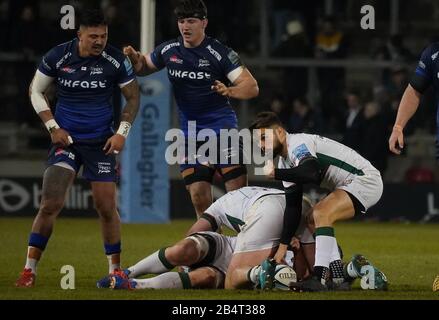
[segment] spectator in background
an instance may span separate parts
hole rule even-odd
[[[345,85],[345,72],[344,68],[322,67],[318,69],[318,77],[322,111],[325,118],[330,119],[336,127],[340,128],[340,120],[333,115],[342,114],[344,111],[339,109],[342,104],[342,95]],[[344,33],[338,28],[335,19],[330,16],[326,16],[316,37],[315,58],[323,60],[341,59],[346,57],[347,49],[347,44]]]
[[[304,58],[311,57],[312,50],[304,29],[302,22],[298,19],[291,19],[286,25],[285,32],[282,37],[279,45],[273,52],[271,56],[283,58]],[[305,96],[307,92],[308,77],[307,68],[303,67],[285,67],[283,70],[283,89],[286,94],[289,101],[293,100],[298,97]]]
[[[292,113],[290,117],[287,125],[288,131],[294,133],[299,132],[315,134],[318,134],[322,132],[322,123],[321,119],[317,113],[313,109],[305,98],[301,97],[294,100],[292,104]]]
[[[386,120],[378,103],[374,101],[369,101],[365,106],[363,110],[363,129],[361,133],[361,147],[360,151],[361,155],[369,160],[375,168],[377,168],[383,176],[387,166],[387,156],[388,158],[387,142],[382,138],[389,135],[389,131],[386,124]]]
[[[27,93],[29,84],[33,78],[35,65],[34,58],[42,52],[40,37],[41,39],[41,25],[38,16],[38,7],[28,4],[23,7],[19,12],[18,19],[14,25],[11,32],[11,48],[13,51],[23,55],[22,60],[15,62],[15,66],[16,74],[20,76],[15,78],[18,91],[16,103],[18,112],[17,121],[24,127],[34,127],[40,125],[40,121],[31,107]]]
[[[401,100],[405,90],[409,82],[408,75],[408,73],[406,67],[402,65],[396,65],[396,66],[392,68],[390,82],[387,87],[392,97],[393,98],[399,101]]]
[[[346,103],[348,110],[347,116],[345,124],[345,129],[342,143],[347,146],[361,153],[362,139],[364,124],[363,106],[361,100],[359,91],[355,89],[350,89],[346,95]]]
[[[271,101],[269,106],[271,111],[277,114],[277,115],[283,122],[286,127],[287,124],[289,115],[288,113],[288,109],[286,105],[286,100],[283,94],[277,94]]]

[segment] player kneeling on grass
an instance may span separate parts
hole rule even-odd
[[[312,213],[316,227],[316,251],[313,275],[308,281],[296,284],[298,289],[304,291],[327,291],[326,276],[332,265],[342,271],[342,265],[335,236],[334,225],[337,221],[349,219],[357,215],[364,214],[366,210],[376,204],[381,197],[383,189],[383,184],[380,173],[370,162],[353,150],[335,141],[321,136],[301,133],[291,134],[284,129],[282,123],[274,112],[261,112],[249,129],[255,130],[259,147],[265,152],[279,158],[278,169],[274,167],[273,161],[268,161],[264,169],[265,175],[269,178],[282,181],[285,189],[285,195],[289,210],[285,212],[283,224],[282,239],[274,258],[278,263],[283,260],[287,247],[296,231],[301,217],[301,204],[303,185],[308,184],[318,185],[323,188],[327,189],[330,193],[315,205]]]
[[[198,232],[189,236],[170,247],[160,249],[132,266],[124,270],[123,274],[106,276],[97,283],[98,288],[129,289],[188,289],[193,288],[214,289],[223,288],[224,284],[225,274],[235,247],[236,237],[225,236],[214,232]],[[189,272],[170,272],[177,266],[190,266]],[[136,279],[139,277],[148,274],[161,274],[158,276],[145,279]]]

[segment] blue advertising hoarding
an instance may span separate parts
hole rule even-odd
[[[139,111],[124,148],[121,159],[120,206],[120,210],[122,221],[128,223],[164,223],[169,221],[169,204],[170,200],[169,183],[169,167],[165,160],[165,154],[167,146],[165,135],[170,123],[170,85],[165,70],[146,77],[137,78],[141,92],[140,107]]]

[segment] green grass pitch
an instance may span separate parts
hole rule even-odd
[[[55,230],[39,265],[36,287],[29,289],[15,288],[14,283],[24,264],[28,236],[32,222],[31,218],[0,218],[0,234],[2,246],[0,257],[0,299],[167,299],[277,299],[411,299],[439,299],[439,292],[432,292],[432,284],[435,277],[439,272],[439,225],[378,223],[343,223],[336,226],[336,236],[345,253],[345,259],[349,259],[354,253],[362,253],[387,275],[390,285],[388,292],[365,291],[360,288],[357,280],[352,291],[346,292],[312,293],[275,292],[216,290],[159,290],[115,291],[95,288],[96,281],[108,272],[97,219],[75,219],[59,218],[55,226]],[[188,220],[178,220],[171,223],[158,225],[146,224],[124,224],[122,230],[123,262],[124,266],[134,263],[159,248],[172,244],[181,238],[192,222]],[[63,265],[72,265],[75,269],[76,290],[63,290],[60,286],[62,275],[60,271]]]

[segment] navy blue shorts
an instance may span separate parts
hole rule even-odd
[[[116,158],[114,154],[106,155],[104,151],[102,150],[108,138],[104,139],[99,139],[75,141],[74,143],[67,147],[63,147],[52,145],[49,152],[47,164],[49,166],[53,165],[57,163],[64,162],[68,164],[78,173],[82,165],[83,167],[83,177],[89,181],[117,182],[118,176],[116,165]]]
[[[244,162],[243,142],[241,137],[239,137],[239,143],[233,146],[229,138],[225,148],[221,146],[219,137],[217,135],[216,148],[216,155],[214,163],[209,163],[209,167],[217,169],[226,168],[236,166],[244,166],[245,160]],[[195,154],[189,154],[188,140],[186,136],[185,141],[185,156],[183,160],[180,164],[180,171],[182,172],[187,169],[194,168],[203,165],[207,165],[203,161],[203,157],[201,156],[209,157],[209,152],[205,152],[206,150],[206,144],[203,150],[199,149],[207,142],[209,138],[204,141],[196,141],[196,150]]]

